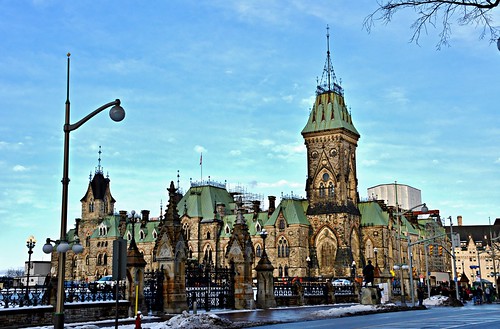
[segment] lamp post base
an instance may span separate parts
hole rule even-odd
[[[54,329],[64,329],[64,313],[55,313],[54,316]]]

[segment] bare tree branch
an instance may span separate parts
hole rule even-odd
[[[488,35],[491,42],[496,42],[500,34],[500,28],[494,24],[491,11],[500,5],[500,0],[392,0],[389,0],[378,3],[378,8],[364,19],[363,26],[369,33],[377,20],[387,24],[392,21],[393,16],[397,11],[405,9],[412,9],[417,13],[418,17],[410,26],[413,31],[410,41],[418,44],[422,33],[423,32],[427,34],[427,27],[440,28],[439,40],[436,46],[439,50],[442,46],[449,46],[449,40],[452,33],[452,22],[455,21],[460,25],[474,25],[481,28],[480,39]]]

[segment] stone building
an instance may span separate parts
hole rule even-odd
[[[372,201],[360,203],[356,165],[356,149],[360,135],[354,126],[351,114],[347,107],[343,89],[337,80],[332,65],[327,35],[327,55],[322,77],[316,89],[316,97],[310,113],[302,132],[307,151],[307,178],[305,184],[306,198],[284,197],[277,201],[275,196],[268,196],[268,210],[261,209],[262,200],[244,200],[244,211],[238,211],[237,202],[243,195],[229,191],[226,185],[212,181],[192,182],[187,192],[181,195],[176,188],[177,212],[187,246],[187,259],[195,260],[216,266],[228,266],[228,245],[233,235],[235,223],[246,223],[253,248],[253,263],[256,267],[263,250],[262,231],[267,230],[266,250],[268,258],[274,268],[274,277],[298,277],[315,276],[325,278],[354,277],[370,258],[387,274],[400,259],[406,260],[408,241],[416,241],[427,233],[414,212],[414,220],[408,216],[395,216],[396,211],[382,202]],[[68,234],[70,240],[78,236],[84,244],[84,252],[78,256],[68,251],[66,274],[68,280],[94,280],[111,272],[112,242],[121,235],[119,224],[128,213],[114,209],[115,200],[111,194],[109,177],[104,177],[100,162],[81,201],[82,214]],[[142,217],[135,227],[128,221],[122,236],[130,242],[134,234],[136,243],[146,262],[146,271],[157,269],[159,264],[155,259],[155,245],[165,217],[160,206],[160,217],[152,218],[147,210],[141,211]],[[415,273],[425,273],[423,266],[423,249],[415,246]],[[57,254],[53,253],[52,264],[57,268]]]

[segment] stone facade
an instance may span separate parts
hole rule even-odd
[[[259,200],[242,200],[242,207],[237,206],[237,201],[242,195],[228,191],[226,185],[210,181],[192,183],[187,193],[170,195],[169,207],[164,214],[162,208],[158,218],[150,218],[149,211],[141,211],[142,218],[135,228],[126,220],[126,211],[115,212],[109,177],[105,178],[99,165],[82,200],[82,217],[76,220],[76,227],[68,232],[69,237],[78,236],[83,241],[84,251],[81,255],[68,254],[66,280],[94,280],[112,272],[112,241],[121,236],[130,242],[134,236],[138,249],[146,262],[145,271],[156,270],[163,266],[171,272],[173,264],[175,241],[185,241],[185,258],[227,268],[234,259],[236,228],[243,222],[248,232],[248,246],[240,250],[245,256],[245,262],[250,262],[250,276],[256,277],[255,270],[263,250],[263,243],[260,234],[264,228],[268,233],[265,250],[273,268],[273,277],[295,277],[318,276],[325,278],[353,278],[370,258],[381,270],[389,274],[392,267],[407,255],[407,235],[412,242],[421,237],[423,231],[418,221],[394,217],[395,210],[376,201],[359,202],[356,160],[357,143],[360,137],[345,102],[343,89],[336,81],[328,49],[324,78],[317,86],[316,98],[302,134],[307,151],[307,178],[305,184],[306,198],[283,197],[276,206],[276,197],[270,195],[268,210],[261,209]],[[175,237],[170,232],[169,241],[165,234],[164,220],[170,216],[179,222]],[[416,274],[424,273],[424,249],[415,245]],[[157,245],[158,239],[167,239],[169,245]],[[57,268],[57,254],[53,253],[53,266]],[[177,207],[170,207],[173,199]]]

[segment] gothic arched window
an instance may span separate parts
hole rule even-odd
[[[257,257],[261,257],[261,250],[262,252],[261,247],[260,245],[257,245],[256,250],[256,255]]]
[[[281,237],[278,242],[278,257],[282,258],[287,257],[289,257],[290,250],[289,247],[287,240],[283,237]]]
[[[319,196],[320,198],[324,198],[325,196],[325,187],[323,183],[320,183],[319,192]]]
[[[335,197],[334,196],[334,186],[332,182],[330,182],[328,188],[328,196],[331,198]]]

